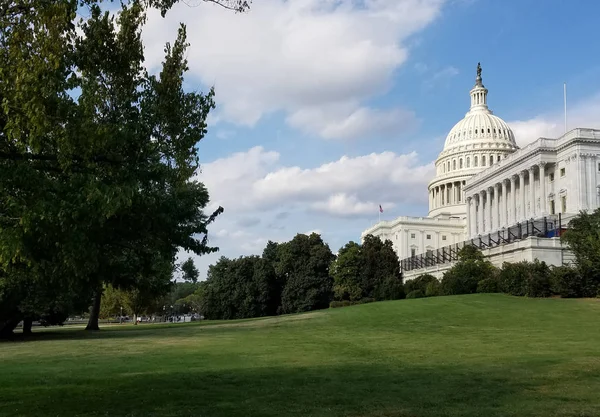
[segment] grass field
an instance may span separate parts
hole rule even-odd
[[[121,326],[90,335],[78,329],[39,332],[33,341],[0,343],[0,416],[353,416],[600,416],[600,300],[525,299],[499,295],[474,295],[385,302],[297,315],[231,322],[210,322],[168,325]]]

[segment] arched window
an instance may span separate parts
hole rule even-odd
[[[490,155],[490,166],[493,165],[494,161],[494,156],[492,155]]]
[[[476,155],[474,158],[474,167],[478,167],[478,158]]]
[[[484,156],[486,155],[482,156],[482,160],[481,162],[482,166],[486,166],[486,156]]]
[[[467,157],[466,160],[466,168],[470,168],[470,157]]]
[[[453,160],[453,170],[456,170],[456,160]]]
[[[490,128],[488,128],[487,131],[488,134],[491,133]]]
[[[463,167],[463,160],[464,159],[460,158],[459,163],[459,168],[462,169]]]

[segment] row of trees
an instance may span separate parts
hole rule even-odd
[[[183,91],[183,78],[186,71],[186,28],[182,24],[173,43],[167,44],[159,75],[149,74],[145,68],[141,31],[148,8],[159,8],[164,15],[177,0],[123,1],[117,14],[102,11],[99,0],[16,1],[8,0],[0,3],[0,337],[10,335],[20,320],[60,323],[71,313],[81,311],[92,305],[88,329],[97,329],[103,291],[108,287],[131,292],[134,299],[144,300],[167,291],[175,268],[175,256],[180,248],[200,254],[216,251],[207,242],[207,227],[223,209],[205,215],[204,210],[209,200],[207,188],[192,179],[199,166],[197,145],[206,133],[206,119],[214,104],[212,90],[206,94]],[[236,10],[245,10],[249,2],[237,0],[210,0]],[[80,8],[85,8],[86,20],[75,21]]]
[[[516,296],[545,297],[556,295],[564,297],[594,297],[600,295],[600,209],[592,213],[582,213],[571,222],[568,231],[561,236],[575,255],[576,262],[574,266],[551,267],[543,262],[506,263],[500,268],[494,267],[475,246],[466,246],[459,253],[459,260],[440,280],[430,275],[423,275],[403,284],[397,256],[390,240],[382,241],[377,237],[367,235],[362,244],[350,242],[340,249],[336,257],[318,234],[298,235],[290,241],[280,244],[269,242],[262,255],[229,259],[223,257],[209,269],[208,278],[193,295],[199,309],[208,319],[231,319],[290,313],[382,300],[490,292],[502,292]]]
[[[247,256],[234,259],[222,258],[214,265],[210,266],[207,279],[194,295],[200,303],[200,310],[206,319],[233,319],[301,312],[327,308],[333,300],[353,302],[368,300],[400,299],[404,297],[398,259],[390,241],[383,242],[378,238],[369,235],[362,245],[352,242],[343,247],[336,257],[318,233],[309,235],[299,234],[289,241],[282,243],[268,242],[261,256]]]

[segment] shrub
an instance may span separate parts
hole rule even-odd
[[[372,298],[363,298],[363,299],[355,301],[344,300],[340,301],[332,301],[329,306],[330,308],[334,308],[345,307],[355,305],[364,304],[369,303],[377,301],[376,300]]]
[[[478,282],[477,287],[477,293],[498,293],[499,291],[498,281],[496,277],[491,277],[482,280]]]
[[[398,278],[392,275],[388,275],[376,285],[374,292],[375,298],[378,300],[394,300],[401,299],[405,298],[405,293],[401,278]]]
[[[332,308],[337,308],[349,306],[353,304],[351,301],[345,300],[341,300],[343,301],[331,301],[329,307]]]
[[[438,282],[437,278],[432,275],[428,274],[423,274],[414,279],[407,281],[404,285],[404,291],[407,293],[417,290],[421,290],[424,293],[426,293],[426,288],[430,282]]]
[[[441,292],[440,288],[441,288],[440,282],[436,279],[435,281],[431,281],[427,286],[426,288],[425,295],[427,297],[439,296]]]
[[[445,295],[466,294],[476,293],[477,289],[477,285],[479,281],[490,277],[495,273],[496,269],[489,261],[485,260],[482,253],[475,246],[466,246],[458,252],[459,261],[443,275],[441,286],[441,294]]]
[[[406,299],[410,299],[423,298],[425,297],[425,294],[419,289],[409,292],[406,296]]]
[[[586,293],[586,288],[585,281],[577,269],[566,266],[562,266],[558,267],[554,267],[550,272],[550,279],[553,293],[560,295],[563,298],[573,298],[584,297]]]
[[[440,287],[440,291],[442,295],[448,295],[471,294],[477,291],[478,277],[462,273],[458,273],[451,269],[444,274]]]
[[[546,263],[535,260],[534,263],[526,261],[515,263],[504,263],[500,275],[500,290],[505,293],[516,296],[541,297],[547,297],[552,294],[550,276],[550,269]]]

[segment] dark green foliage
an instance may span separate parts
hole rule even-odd
[[[388,300],[405,298],[399,266],[399,261],[390,240],[382,242],[380,238],[369,235],[365,237],[362,245],[351,241],[339,250],[338,256],[332,264],[330,273],[334,281],[334,292],[336,300],[347,300],[354,301],[366,298],[373,298],[379,300]]]
[[[473,246],[469,245],[461,249],[458,254],[459,261],[449,270],[444,275],[441,284],[441,295],[471,294],[477,291],[478,282],[495,274],[495,269],[491,263],[485,259],[480,250]]]
[[[423,274],[414,279],[406,281],[404,285],[405,292],[408,293],[416,290],[420,290],[424,293],[426,293],[427,287],[430,283],[434,282],[439,283],[439,281],[433,275],[427,274]]]
[[[330,273],[334,281],[334,296],[336,300],[343,300],[356,301],[362,299],[364,295],[362,287],[361,274],[363,266],[361,247],[358,243],[351,241],[341,248],[336,259],[331,266]]]
[[[194,283],[198,282],[197,281],[199,276],[199,272],[196,267],[194,263],[192,258],[188,258],[181,266],[181,270],[183,274],[182,278],[186,281]]]
[[[550,269],[546,263],[536,260],[532,262],[523,261],[518,263],[504,263],[499,275],[500,290],[505,293],[517,296],[540,297],[547,297],[552,294],[550,276]]]
[[[362,264],[360,279],[360,285],[364,297],[380,299],[391,299],[394,294],[386,294],[380,290],[376,295],[375,290],[383,279],[387,277],[396,277],[401,283],[401,277],[399,264],[399,260],[390,240],[383,241],[378,237],[366,235],[361,246],[361,254]],[[389,287],[391,291],[393,287]]]
[[[552,292],[559,295],[563,298],[575,298],[584,297],[586,293],[590,290],[586,288],[586,283],[585,281],[577,269],[569,266],[561,266],[559,267],[553,267],[550,272],[550,279],[552,286]]]
[[[235,319],[266,316],[275,314],[277,310],[276,274],[270,263],[257,256],[249,256],[231,260],[223,257],[215,264],[209,267],[208,276],[205,284],[202,305],[202,312],[206,319]]]
[[[388,275],[379,281],[376,286],[373,295],[376,300],[397,300],[405,298],[405,293],[403,284],[401,278],[392,275]]]
[[[491,278],[486,278],[478,282],[476,292],[479,293],[496,293],[500,292],[499,289],[499,285],[498,278],[494,277],[489,277]]]
[[[575,256],[576,266],[581,276],[581,289],[576,291],[584,297],[597,297],[600,293],[600,209],[596,209],[593,213],[582,212],[576,217],[569,222],[569,227],[565,233],[560,238],[568,244]]]
[[[90,302],[91,295],[95,294],[89,329],[96,329],[102,291],[104,284],[136,292],[138,298],[159,288],[164,291],[170,278],[165,271],[172,268],[179,247],[202,255],[217,250],[207,244],[207,227],[222,210],[207,215],[202,211],[209,201],[206,187],[193,179],[199,166],[197,145],[206,133],[206,119],[214,104],[212,90],[207,95],[183,91],[183,76],[187,70],[185,26],[180,27],[175,41],[165,46],[165,57],[158,77],[145,71],[141,30],[148,7],[159,6],[164,13],[175,1],[123,2],[118,14],[104,13],[97,1],[85,0],[86,21],[76,22],[79,2],[33,0],[25,3],[10,1],[0,7],[0,159],[0,271],[0,305],[6,306],[0,318],[0,333],[11,330],[1,323],[31,314],[57,318],[80,308],[77,304]],[[27,295],[19,290],[27,287]]]
[[[425,296],[428,297],[432,297],[441,295],[441,285],[440,281],[436,279],[435,281],[432,281],[428,283],[425,291]]]
[[[406,299],[410,299],[423,298],[425,297],[425,293],[422,290],[418,289],[410,292],[406,295]]]
[[[345,300],[339,301],[335,300],[330,303],[329,307],[332,308],[337,308],[350,306],[355,305],[365,304],[373,302],[377,301],[376,300],[371,298],[365,298],[357,301],[353,301]]]
[[[324,243],[320,235],[313,233],[309,236],[302,234],[298,234],[290,241],[279,245],[278,252],[279,260],[277,273],[284,277],[285,283],[281,298],[282,313],[293,313],[327,308],[333,297],[333,280],[329,274],[329,267],[335,257],[326,243]]]

